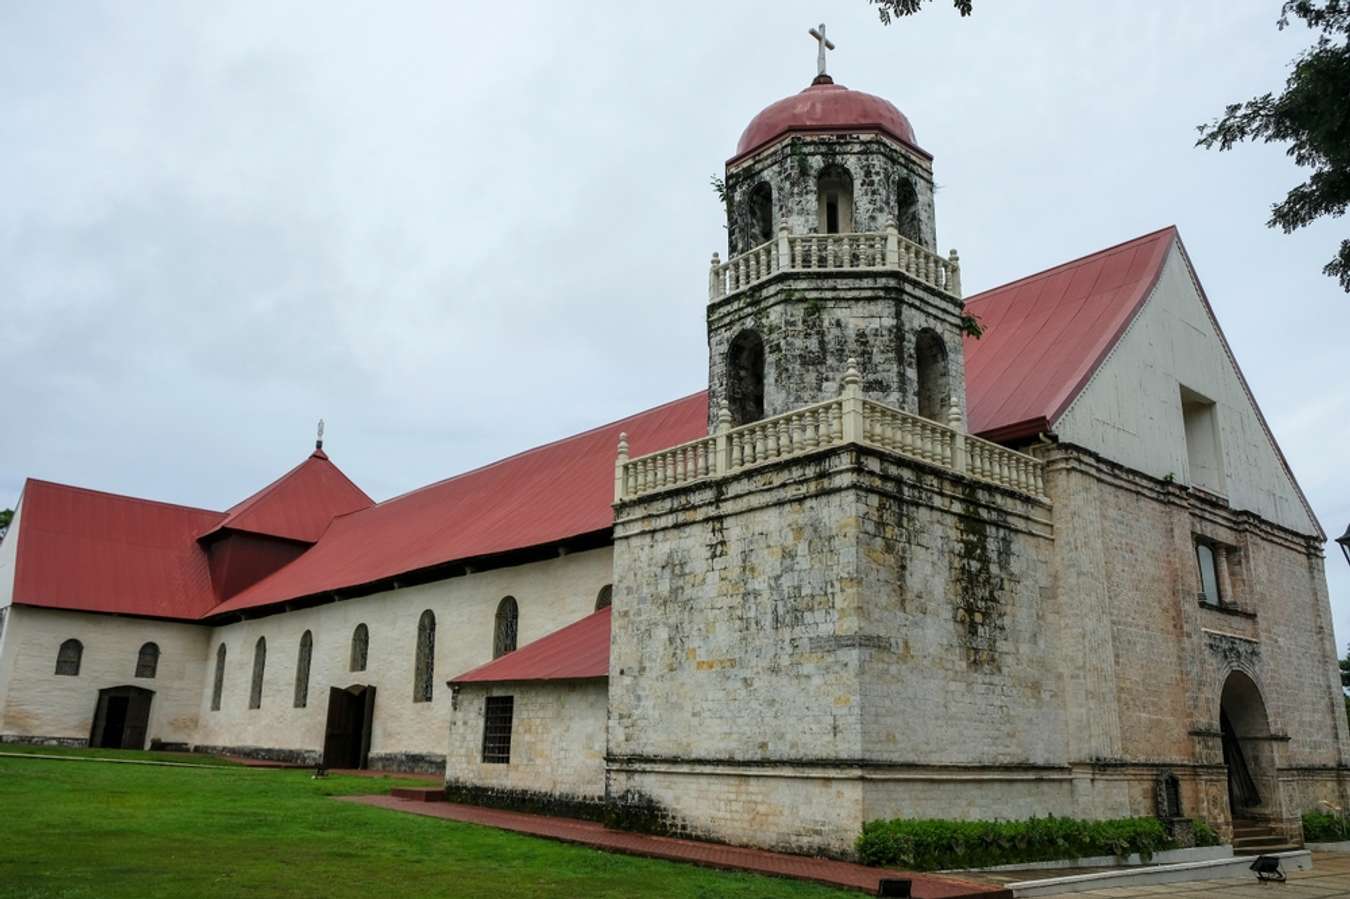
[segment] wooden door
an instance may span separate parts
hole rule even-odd
[[[331,687],[329,697],[323,759],[324,766],[328,768],[353,768],[357,761],[353,756],[352,748],[354,738],[359,736],[358,727],[360,710],[357,697],[348,691],[337,687]]]
[[[121,748],[141,750],[145,748],[152,694],[149,690],[130,688],[128,697]]]

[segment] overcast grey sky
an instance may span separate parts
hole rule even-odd
[[[1348,298],[1319,271],[1341,237],[1342,221],[1288,236],[1264,228],[1269,205],[1302,177],[1277,147],[1246,147],[1225,155],[1194,149],[1195,127],[1235,100],[1279,87],[1308,33],[1274,29],[1279,0],[977,0],[975,17],[961,20],[940,0],[922,15],[884,29],[864,1],[646,4],[631,3],[0,3],[0,336],[7,376],[0,406],[0,507],[13,504],[27,475],[216,509],[232,504],[304,458],[322,415],[333,459],[377,500],[702,388],[707,378],[703,310],[709,253],[725,247],[719,205],[709,185],[758,109],[810,82],[816,58],[808,27],[827,20],[836,80],[895,101],[935,159],[939,243],[959,248],[969,294],[1175,222],[1249,382],[1327,531],[1339,534],[1350,517],[1344,449],[1350,442],[1350,397],[1343,388]],[[1336,552],[1327,564],[1341,647],[1350,639],[1350,569]]]

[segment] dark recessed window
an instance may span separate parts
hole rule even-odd
[[[55,675],[79,676],[82,657],[83,647],[81,641],[74,639],[69,639],[60,644],[55,670]]]
[[[153,642],[147,642],[139,650],[135,673],[135,677],[142,678],[155,678],[157,673],[157,666],[160,653],[159,647]]]
[[[353,672],[365,671],[367,666],[369,637],[367,624],[359,623],[354,630],[351,643],[349,665],[349,670]]]
[[[483,763],[495,763],[506,764],[510,763],[511,736],[513,713],[513,696],[495,696],[485,698],[484,730],[482,758]]]
[[[303,634],[298,649],[293,701],[293,708],[307,708],[307,702],[312,656],[312,633],[307,629]]]
[[[495,615],[493,658],[497,658],[516,649],[517,645],[519,612],[517,602],[514,597],[507,596],[500,601]]]
[[[1196,542],[1195,550],[1199,574],[1199,599],[1203,602],[1217,605],[1221,603],[1221,599],[1214,547],[1208,543]]]
[[[433,698],[434,684],[435,633],[436,625],[434,613],[430,610],[425,610],[420,617],[418,626],[415,650],[415,666],[414,703],[430,702]]]
[[[261,705],[266,659],[266,642],[264,637],[259,637],[255,645],[249,703],[249,709],[260,709]]]
[[[211,705],[211,711],[219,711],[221,707],[224,677],[224,672],[227,652],[225,644],[221,643],[218,647],[216,657]]]

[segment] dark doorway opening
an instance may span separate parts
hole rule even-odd
[[[90,737],[90,745],[98,748],[145,749],[148,723],[153,691],[133,686],[122,686],[100,690]]]
[[[1222,692],[1219,712],[1223,759],[1226,767],[1230,812],[1234,820],[1265,819],[1277,814],[1280,803],[1275,748],[1277,741],[1273,738],[1265,705],[1257,685],[1243,672],[1232,672],[1226,680]]]
[[[324,767],[332,769],[363,769],[367,767],[371,736],[371,729],[376,688],[371,685],[353,685],[344,689],[335,687],[330,688],[323,758]]]

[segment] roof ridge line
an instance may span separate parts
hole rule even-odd
[[[964,303],[968,305],[979,300],[987,295],[1024,283],[1079,264],[1091,258],[1107,254],[1131,244],[1156,237],[1168,231],[1179,232],[1176,225],[1172,224],[1117,243],[1098,250],[1085,253],[1073,259],[1046,268],[1042,270],[986,289],[965,299]]]
[[[52,487],[136,502],[211,514],[223,517],[227,514],[223,511],[137,496],[48,480],[43,478],[27,477],[25,481],[25,489],[28,484],[38,484]]]
[[[625,416],[591,428],[516,452],[512,454],[407,491],[377,503],[367,508],[376,508],[433,488],[543,450],[611,428],[621,423],[689,400],[709,391],[705,388],[689,394]],[[366,510],[353,510],[352,514]]]

